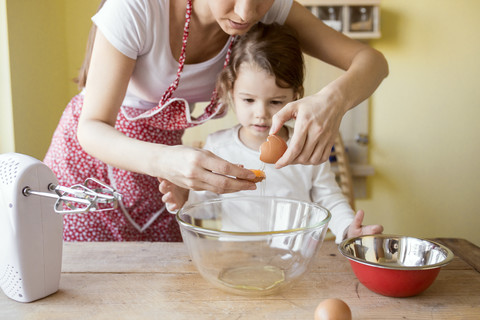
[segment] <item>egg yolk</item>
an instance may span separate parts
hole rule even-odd
[[[260,182],[266,178],[265,172],[261,170],[252,169],[248,169],[251,171],[255,174],[255,178],[253,180],[249,180],[251,181],[255,183],[256,183]]]

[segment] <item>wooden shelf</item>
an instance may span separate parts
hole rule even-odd
[[[316,16],[326,24],[338,31],[343,33],[351,38],[358,39],[372,39],[381,37],[380,28],[380,0],[299,0],[299,2],[306,7]]]

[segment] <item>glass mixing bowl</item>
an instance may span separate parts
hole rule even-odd
[[[263,295],[275,293],[291,284],[306,272],[312,259],[323,242],[331,214],[327,209],[313,203],[274,197],[240,196],[205,201],[184,207],[176,215],[183,238],[192,260],[202,276],[214,285],[228,292],[246,295]]]

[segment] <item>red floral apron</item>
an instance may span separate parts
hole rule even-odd
[[[44,160],[45,164],[51,168],[58,178],[60,185],[70,186],[79,183],[83,183],[87,177],[94,177],[114,187],[123,197],[118,209],[111,211],[64,215],[64,241],[182,241],[178,225],[173,214],[168,213],[161,199],[162,195],[158,189],[159,183],[157,178],[112,167],[87,154],[80,146],[76,136],[78,121],[83,103],[83,95],[76,95],[66,108],[52,139],[51,145]],[[205,109],[203,114],[197,118],[191,118],[189,104],[184,98],[171,98],[179,83],[185,60],[185,51],[189,30],[192,7],[191,0],[188,0],[187,6],[182,49],[176,78],[164,94],[156,108],[145,111],[123,105],[117,117],[115,128],[129,137],[148,142],[169,145],[177,145],[182,143],[181,139],[185,129],[198,125],[216,116],[221,116],[224,110],[218,101],[214,90],[210,103]],[[233,42],[232,38],[224,65],[228,63]]]

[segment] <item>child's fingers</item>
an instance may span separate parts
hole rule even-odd
[[[364,212],[363,210],[359,210],[356,214],[354,218],[353,225],[357,228],[361,228],[362,226],[363,221],[364,217]]]
[[[378,234],[382,233],[384,229],[382,225],[368,225],[364,226],[362,225],[364,217],[364,213],[365,214],[363,210],[359,210],[356,214],[352,223],[350,226],[348,234],[349,237],[359,236],[366,235]]]
[[[174,211],[179,209],[179,207],[172,192],[168,192],[162,196],[162,200],[165,204],[166,205],[168,210],[170,211]]]
[[[383,226],[381,225],[368,225],[363,227],[363,234],[366,235],[375,234],[379,234],[383,232]]]
[[[172,202],[172,199],[173,197],[171,192],[165,192],[161,199],[162,199],[162,202],[167,203]]]
[[[167,209],[168,211],[173,212],[177,210],[178,210],[178,208],[176,204],[174,203],[166,203]]]
[[[159,186],[159,190],[162,194],[166,194],[168,191],[165,184],[163,183],[165,182],[161,182]]]
[[[173,185],[170,181],[161,179],[163,180],[160,182],[159,189],[161,193],[165,194],[172,190],[172,185]]]

